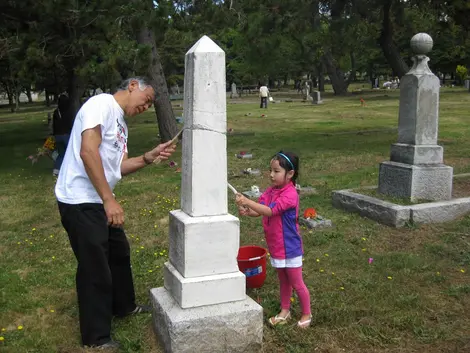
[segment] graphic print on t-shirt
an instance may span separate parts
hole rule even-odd
[[[113,144],[116,150],[120,152],[124,152],[125,153],[127,149],[127,136],[125,128],[119,121],[120,120],[116,119],[117,127],[117,132],[116,136],[117,140]]]

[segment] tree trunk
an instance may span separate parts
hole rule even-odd
[[[74,118],[81,107],[81,98],[84,93],[86,84],[83,78],[77,76],[72,70],[71,77],[70,75],[68,90],[67,90],[69,97],[69,112]]]
[[[138,43],[151,46],[151,62],[148,68],[148,75],[152,83],[157,91],[154,103],[160,137],[162,142],[165,142],[170,140],[176,135],[177,131],[176,121],[174,116],[167,85],[160,57],[157,51],[155,37],[153,32],[150,28],[143,27],[140,31],[138,38]]]
[[[349,83],[357,81],[356,80],[357,71],[356,68],[356,63],[355,56],[353,52],[351,52],[350,55],[351,67],[351,71],[348,79]]]
[[[13,109],[14,99],[12,90],[9,84],[7,83],[6,82],[5,87],[6,91],[10,108]]]
[[[46,88],[45,90],[45,103],[47,107],[51,107],[49,106],[51,105],[49,92]]]
[[[324,84],[324,75],[323,66],[320,62],[317,67],[318,75],[318,89],[320,92],[324,92],[325,91]]]
[[[322,57],[322,61],[324,64],[327,72],[332,84],[335,95],[343,95],[347,94],[347,89],[349,84],[344,77],[344,73],[340,70],[333,57],[330,51],[326,51]]]
[[[31,89],[29,85],[26,89],[26,93],[28,100],[29,103],[33,103],[31,91]]]
[[[390,16],[390,11],[393,0],[385,0],[383,7],[383,17],[381,34],[379,40],[383,53],[388,63],[392,69],[400,78],[406,74],[409,70],[408,66],[400,55],[399,51],[393,40],[393,28]]]
[[[15,112],[17,112],[19,111],[19,107],[20,99],[21,90],[18,85],[17,87],[16,85],[15,90],[15,99],[16,103],[15,108]]]

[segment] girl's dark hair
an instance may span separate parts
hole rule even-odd
[[[278,161],[280,166],[288,172],[289,171],[294,170],[294,174],[291,180],[292,180],[293,184],[296,185],[296,181],[298,177],[299,173],[299,157],[295,154],[291,152],[280,150],[282,151],[280,151],[274,155],[272,159]]]

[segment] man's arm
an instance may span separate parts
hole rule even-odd
[[[123,159],[123,160],[121,164],[121,175],[124,176],[135,172],[140,169],[141,169],[147,165],[152,163],[152,160],[147,159],[145,158],[145,154],[141,156],[130,158],[128,158],[128,154],[126,152]]]
[[[143,154],[143,155],[138,157],[128,158],[128,154],[125,153],[123,160],[121,164],[121,175],[124,176],[133,173],[142,168],[152,163],[158,156],[162,160],[167,160],[175,150],[176,145],[172,145],[172,141],[168,141],[168,142],[161,144],[152,150]]]
[[[99,153],[99,147],[102,141],[101,134],[101,126],[99,125],[91,129],[88,129],[82,132],[82,139],[80,152],[80,156],[84,164],[88,176],[98,194],[103,201],[103,204],[105,209],[109,224],[118,227],[124,223],[124,212],[122,208],[116,200],[106,179],[101,157]]]

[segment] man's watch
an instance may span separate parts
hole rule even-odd
[[[146,157],[146,153],[143,154],[143,159],[145,164],[148,165],[153,163],[153,160],[148,160]]]

